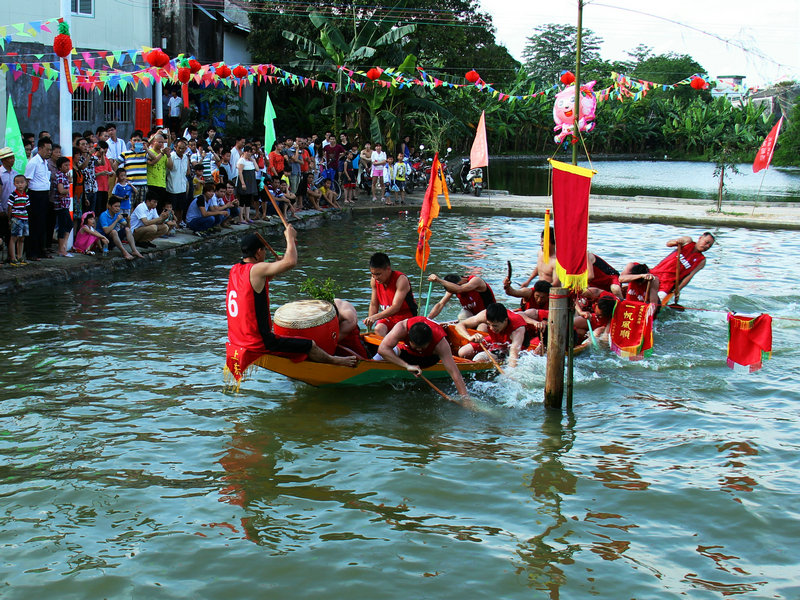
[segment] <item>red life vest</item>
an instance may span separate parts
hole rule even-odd
[[[486,309],[487,306],[496,302],[495,297],[491,288],[487,282],[486,287],[487,289],[483,292],[479,292],[475,290],[468,292],[457,294],[458,299],[464,309],[468,310],[474,315]],[[468,281],[472,280],[475,276],[469,276]]]
[[[392,271],[389,279],[385,285],[377,281],[375,284],[376,295],[381,311],[390,307],[393,303],[397,287],[397,280],[405,274],[398,271]],[[390,319],[396,322],[413,317],[417,315],[417,305],[413,296],[413,292],[410,288],[398,313],[391,316]]]
[[[432,332],[432,338],[428,345],[421,351],[417,351],[412,348],[408,341],[408,334],[398,345],[404,350],[410,354],[416,356],[429,356],[433,354],[436,347],[440,341],[446,337],[444,329],[437,323],[423,316],[418,316],[407,319],[406,325],[408,330],[417,323],[424,323],[428,325]]]
[[[504,349],[511,345],[511,334],[520,327],[526,328],[526,334],[522,344],[522,348],[526,347],[529,341],[529,337],[524,319],[518,314],[507,309],[508,324],[503,331],[496,333],[490,327],[485,336],[489,343],[488,345],[489,349]]]
[[[674,252],[665,258],[655,267],[651,269],[651,273],[659,278],[659,291],[670,292],[675,290],[676,253]],[[694,242],[681,246],[679,279],[682,280],[704,259],[704,255],[696,249]]]
[[[237,381],[241,379],[246,368],[260,356],[266,353],[264,337],[271,333],[271,320],[269,310],[269,282],[265,282],[264,290],[256,295],[250,281],[250,272],[255,264],[240,262],[231,268],[226,296],[226,309],[228,325],[228,342],[226,346],[226,365]]]

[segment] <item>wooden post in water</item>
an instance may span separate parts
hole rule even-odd
[[[544,405],[548,409],[561,409],[564,387],[564,361],[569,331],[569,307],[568,290],[560,287],[550,289],[549,302],[548,325],[547,358]]]

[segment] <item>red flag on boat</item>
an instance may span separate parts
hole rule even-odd
[[[429,241],[431,236],[431,227],[432,220],[438,217],[439,211],[438,196],[443,193],[450,209],[449,194],[438,156],[438,151],[434,157],[430,178],[421,209],[418,229],[419,237],[416,252],[416,261],[421,270],[425,271],[430,253]]]
[[[630,360],[640,360],[652,353],[653,343],[653,325],[654,305],[646,303],[625,300],[617,302],[609,328],[609,339],[611,349],[617,354]]]
[[[772,343],[772,317],[765,313],[756,318],[728,313],[728,322],[729,336],[727,358],[727,364],[731,369],[736,364],[749,367],[751,373],[761,368],[764,359],[770,358]]]
[[[553,186],[553,212],[555,224],[556,267],[560,283],[563,287],[580,290],[588,286],[587,242],[588,236],[589,196],[592,177],[597,171],[549,159],[552,168]]]
[[[782,116],[765,139],[758,151],[753,164],[753,172],[756,173],[770,165],[778,135],[784,118]]]
[[[475,137],[470,154],[470,168],[483,167],[488,166],[488,146],[485,123],[485,111],[482,111],[481,116],[476,131]]]

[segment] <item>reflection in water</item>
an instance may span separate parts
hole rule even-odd
[[[526,573],[530,587],[548,591],[551,600],[559,599],[559,589],[567,580],[562,566],[574,563],[573,555],[579,550],[579,546],[567,542],[568,529],[561,530],[568,522],[561,510],[562,496],[575,494],[577,477],[565,469],[560,458],[572,448],[575,437],[575,418],[573,413],[568,414],[566,427],[562,423],[562,413],[555,411],[546,411],[542,427],[543,437],[540,442],[541,451],[532,458],[539,465],[534,469],[529,486],[533,493],[533,499],[538,505],[536,511],[537,516],[543,519],[549,518],[551,522],[541,534],[519,543],[517,554],[523,562],[517,569],[517,573]]]
[[[616,442],[601,447],[605,455],[597,464],[598,471],[594,471],[595,478],[603,483],[607,487],[612,488],[634,490],[646,490],[650,484],[642,480],[640,475],[636,472],[632,458],[637,454],[621,443]]]
[[[749,442],[745,441],[738,442],[730,441],[718,445],[719,452],[728,452],[729,461],[724,466],[731,467],[732,473],[723,477],[720,481],[720,486],[723,491],[736,492],[751,492],[758,484],[752,477],[746,474],[748,470],[745,461],[735,459],[746,456],[758,456],[758,451]],[[735,501],[741,503],[741,499],[734,496]]]

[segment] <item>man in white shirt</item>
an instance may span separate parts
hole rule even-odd
[[[144,203],[140,203],[134,210],[131,216],[131,227],[137,246],[141,248],[152,248],[156,247],[152,240],[168,233],[169,228],[165,223],[169,216],[169,212],[165,210],[159,215],[156,209],[157,199],[151,196],[146,199]]]
[[[116,125],[113,123],[106,124],[106,133],[108,134],[108,138],[106,141],[108,145],[107,157],[112,161],[114,170],[120,166],[121,162],[122,153],[127,151],[127,145],[124,140],[118,138]]]
[[[245,137],[237,137],[235,141],[235,145],[230,149],[231,157],[230,164],[232,165],[237,179],[238,177],[238,162],[242,155],[242,153],[245,143]]]
[[[13,168],[15,157],[12,149],[6,146],[0,149],[0,234],[7,248],[10,241],[10,225],[7,207],[9,197],[15,188],[13,181],[15,176],[18,174]]]
[[[168,112],[169,110],[169,127],[171,131],[177,132],[180,125],[180,116],[183,103],[176,90],[172,90],[170,97],[167,102]]]
[[[29,231],[27,256],[29,260],[37,261],[45,257],[46,235],[46,223],[51,184],[51,174],[47,164],[52,151],[52,142],[50,138],[44,137],[38,140],[37,146],[38,152],[29,161],[25,171],[25,176],[28,181],[28,192],[30,203],[28,214],[29,222]]]
[[[167,198],[172,202],[176,218],[179,223],[183,222],[185,213],[189,203],[188,188],[188,182],[187,177],[191,176],[191,163],[190,158],[187,152],[187,142],[182,138],[178,138],[175,143],[174,149],[171,154],[172,162],[172,168],[167,170],[166,185]]]

